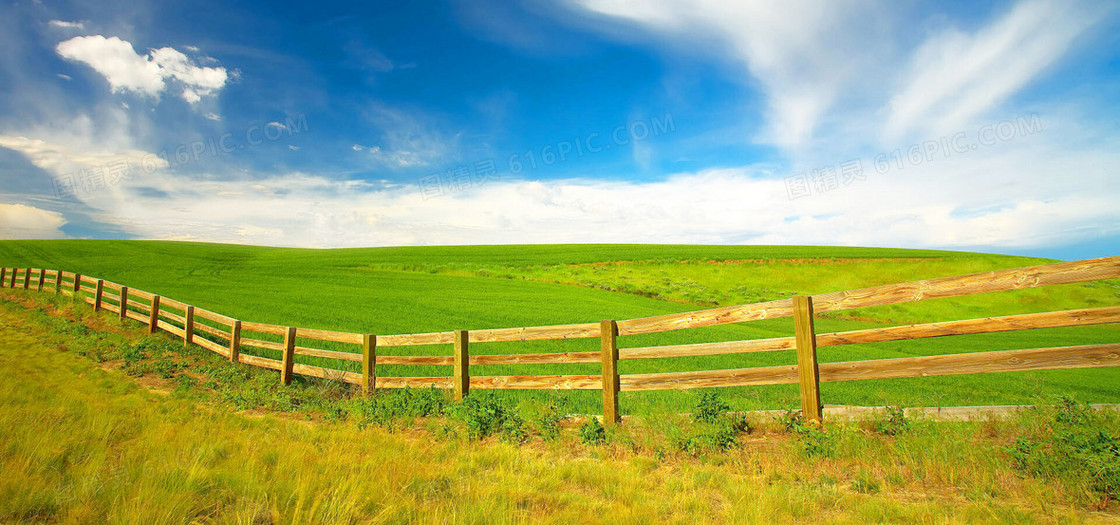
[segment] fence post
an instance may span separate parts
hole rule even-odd
[[[0,268],[0,288],[6,287],[5,283],[7,276],[7,269],[7,267]]]
[[[368,394],[376,389],[376,354],[377,336],[372,334],[364,334],[363,339],[362,384],[363,391]]]
[[[796,347],[798,360],[798,369],[802,414],[806,420],[820,423],[822,419],[822,409],[819,388],[819,372],[816,349],[817,345],[814,323],[813,301],[811,296],[793,296]]]
[[[469,335],[467,331],[463,330],[456,330],[454,333],[454,378],[453,382],[454,390],[454,398],[461,401],[468,395],[469,391],[470,376],[469,367]]]
[[[185,307],[184,318],[184,324],[183,328],[184,332],[183,338],[184,342],[184,347],[186,347],[193,343],[194,319],[194,306],[189,305]]]
[[[127,319],[128,288],[127,286],[121,286],[120,292],[119,313],[119,317],[121,321]]]
[[[23,289],[29,289],[30,277],[32,268],[26,268],[24,274]]]
[[[16,281],[18,272],[18,268],[13,267],[12,270],[11,280],[11,284],[10,287],[14,289],[15,287],[16,289]]]
[[[233,363],[238,363],[239,361],[241,332],[242,322],[239,320],[235,320],[231,326],[231,334],[229,350],[230,350],[230,361]]]
[[[284,339],[284,347],[282,363],[281,380],[284,385],[291,385],[294,361],[294,352],[296,336],[296,327],[288,327]]]
[[[97,311],[101,308],[101,306],[103,295],[103,280],[99,279],[96,282],[94,304],[94,310]]]
[[[46,270],[40,268],[39,273],[37,287],[37,291],[41,292],[44,284],[45,278],[45,274]]]
[[[76,273],[74,274],[73,289],[73,294],[76,298],[80,292],[81,282],[82,278],[81,274]]]
[[[160,299],[160,295],[153,295],[151,301],[151,309],[149,319],[148,334],[154,334],[157,330],[159,321]]]
[[[600,325],[601,337],[602,381],[603,405],[603,418],[605,426],[611,426],[621,422],[618,397],[619,391],[619,376],[617,366],[619,355],[617,343],[618,329],[616,321],[612,320],[602,320]]]
[[[56,269],[54,272],[54,291],[56,295],[61,293],[61,286],[62,282],[61,271]]]

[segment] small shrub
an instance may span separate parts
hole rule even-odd
[[[1061,397],[1056,407],[1036,410],[1026,416],[1031,422],[1026,432],[1016,437],[1014,444],[1006,449],[1017,469],[1043,478],[1059,480],[1068,485],[1082,489],[1102,507],[1120,496],[1120,423],[1115,413],[1096,410],[1086,404],[1080,404],[1068,397]]]
[[[356,399],[352,402],[351,409],[358,421],[359,429],[371,424],[392,430],[398,428],[405,419],[413,419],[419,417],[434,416],[443,414],[448,403],[446,394],[433,388],[425,389],[407,389],[388,391],[378,391],[369,397]]]
[[[500,435],[502,440],[510,443],[519,444],[524,443],[529,437],[529,433],[525,430],[523,419],[515,413],[505,414],[505,416],[502,421]]]
[[[533,425],[544,440],[549,441],[556,439],[560,433],[560,422],[566,419],[568,411],[568,403],[561,399],[554,398],[544,405],[543,409],[532,420]]]
[[[790,433],[796,433],[802,426],[801,412],[787,409],[778,419],[778,421],[782,426],[785,432]]]
[[[827,431],[812,425],[810,425],[801,435],[803,447],[803,451],[807,457],[832,457],[835,453],[836,446],[834,436]]]
[[[598,419],[599,418],[591,417],[579,428],[578,433],[581,443],[589,446],[603,444],[606,440],[606,431]]]
[[[822,427],[812,423],[806,423],[799,411],[787,410],[780,420],[787,432],[794,433],[799,436],[803,453],[808,457],[832,457],[835,453],[836,446],[834,436]]]
[[[527,434],[523,428],[524,422],[511,406],[489,393],[484,393],[467,397],[461,403],[448,407],[445,412],[449,419],[466,427],[467,435],[474,439],[482,439],[497,432],[501,432],[504,439],[520,442],[527,438]]]
[[[724,452],[740,446],[738,436],[743,432],[749,432],[753,430],[749,421],[743,415],[733,416],[723,413],[712,423],[700,423],[696,433],[678,438],[677,443],[678,449],[691,455],[696,455],[705,451]]]
[[[715,392],[700,392],[699,400],[694,409],[692,415],[694,421],[713,424],[719,423],[725,414],[730,410],[730,406]]]
[[[885,418],[874,423],[875,431],[881,434],[892,436],[896,436],[910,428],[911,422],[906,416],[903,408],[894,406],[884,406]]]

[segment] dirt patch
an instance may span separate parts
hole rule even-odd
[[[130,376],[135,382],[150,392],[164,396],[169,396],[174,388],[173,380],[149,375],[142,375],[140,376]],[[123,359],[115,359],[98,363],[98,367],[106,371],[120,371],[125,367],[126,363]]]
[[[251,419],[280,419],[295,422],[308,429],[315,427],[316,421],[310,420],[302,417],[298,417],[293,413],[273,411],[262,409],[248,409],[235,412],[239,415]]]

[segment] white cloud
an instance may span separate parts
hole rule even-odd
[[[131,43],[115,37],[106,38],[99,35],[78,37],[59,43],[56,47],[57,53],[65,59],[85,63],[107,78],[113,92],[129,91],[140,94],[156,97],[165,89],[164,78],[160,71],[160,66],[146,57],[136,53]]]
[[[180,90],[180,96],[192,105],[220,90],[230,79],[225,67],[201,67],[180,51],[167,47],[152,50],[146,55],[138,54],[131,43],[118,38],[93,35],[72,38],[56,45],[56,52],[63,58],[88,65],[107,79],[113,92],[130,92],[156,98],[167,88],[167,81],[173,81]]]
[[[830,147],[835,150],[885,146],[912,131],[940,133],[975,124],[982,114],[1008,99],[1067,53],[1074,41],[1118,6],[1115,2],[1022,0],[969,34],[953,28],[929,30],[930,19],[915,18],[908,3],[847,0],[834,2],[746,0],[653,0],[639,3],[626,0],[569,0],[578,7],[612,20],[635,24],[659,37],[657,42],[676,42],[690,54],[704,53],[746,64],[745,86],[761,92],[767,102],[759,138],[795,156]],[[600,30],[611,34],[611,25]]]
[[[67,236],[59,229],[67,223],[66,219],[59,213],[21,204],[0,204],[0,239],[59,239]]]
[[[381,147],[376,145],[367,148],[368,152],[380,163],[389,167],[398,168],[409,168],[426,166],[430,163],[424,152],[404,150],[399,149],[390,151],[383,151]]]
[[[808,141],[828,111],[863,75],[880,67],[882,59],[893,51],[890,45],[866,45],[880,30],[883,7],[864,1],[815,2],[806,0],[780,2],[731,0],[698,2],[686,0],[664,0],[647,2],[574,0],[576,4],[589,11],[639,24],[659,33],[670,33],[674,41],[685,42],[692,54],[705,49],[743,63],[760,86],[768,100],[767,125],[760,139],[787,148],[798,147]]]
[[[71,29],[84,30],[86,25],[82,22],[74,22],[58,20],[50,20],[47,24],[51,27],[65,29]]]
[[[115,152],[105,151],[91,151],[80,150],[57,143],[24,137],[0,135],[0,146],[23,153],[35,166],[56,174],[71,173],[80,169],[97,167],[120,162],[127,162],[139,167],[143,163],[152,169],[167,168],[167,162],[153,154],[138,150],[128,150]]]
[[[221,121],[222,117],[219,115],[215,113],[211,112],[206,112],[203,116],[208,119],[214,121]]]
[[[379,144],[363,147],[356,144],[355,151],[368,150],[372,157],[381,165],[393,169],[404,169],[428,166],[438,160],[446,158],[455,150],[458,136],[448,136],[439,130],[431,117],[424,114],[391,107],[382,103],[375,103],[370,106],[368,118],[373,125],[381,131],[382,139]]]
[[[934,135],[963,127],[1019,90],[1067,52],[1074,40],[1101,18],[1101,10],[1089,8],[1080,2],[1044,0],[1030,0],[1021,2],[991,24],[969,35],[952,27],[931,36],[913,54],[910,65],[901,83],[901,90],[889,102],[889,114],[884,132],[888,138],[897,138],[917,129]]]
[[[320,247],[433,244],[575,242],[864,245],[951,248],[1051,246],[1120,233],[1120,191],[1112,182],[1120,166],[1120,153],[1079,147],[1093,131],[1078,129],[1076,121],[1054,120],[1040,133],[948,157],[939,157],[884,174],[875,173],[872,159],[863,159],[867,180],[801,199],[789,200],[783,175],[759,167],[710,170],[680,174],[655,182],[600,181],[578,178],[560,181],[492,181],[456,192],[445,186],[437,194],[416,184],[402,185],[337,180],[301,172],[223,180],[212,176],[189,177],[158,169],[101,192],[80,196],[95,219],[138,237]],[[35,140],[0,136],[0,145],[25,153],[33,163],[59,176],[78,163],[101,162],[102,157]]]
[[[1092,128],[1076,114],[1084,109],[1072,101],[1066,119],[1047,104],[1045,132],[949,158],[938,157],[878,175],[869,156],[862,159],[869,180],[790,201],[782,178],[793,173],[754,166],[683,173],[655,182],[625,182],[575,178],[559,181],[507,180],[434,196],[419,185],[345,181],[309,174],[216,173],[193,176],[171,173],[156,156],[137,149],[129,115],[118,115],[121,132],[101,134],[85,121],[0,136],[0,147],[13,149],[56,178],[111,162],[159,162],[144,174],[100,191],[77,196],[95,220],[139,237],[304,246],[336,246],[540,242],[635,242],[823,244],[961,248],[1041,247],[1072,243],[1102,235],[1120,235],[1120,191],[1114,181],[1120,167],[1114,125]],[[843,141],[820,141],[822,134],[843,133],[853,141],[876,142],[891,122],[904,134],[936,131],[950,121],[975,132],[975,121],[1041,74],[1084,33],[1084,14],[1054,14],[1051,28],[1034,9],[1049,9],[1051,4],[1028,0],[967,32],[946,28],[912,38],[913,49],[903,49],[899,38],[879,39],[879,13],[897,5],[793,3],[780,10],[765,3],[660,1],[631,5],[607,0],[588,9],[678,36],[699,47],[717,40],[720,51],[744,63],[767,99],[764,139],[787,149],[789,164],[805,163],[804,149],[822,142],[826,161],[848,160]],[[232,78],[198,71],[201,61],[167,47],[140,56],[127,41],[98,37],[102,41],[80,41],[67,51],[106,76],[114,90],[154,96],[182,88],[181,97],[197,101],[218,91]],[[380,134],[351,147],[379,165],[393,169],[435,165],[449,158],[457,139],[431,115],[375,103],[365,117]],[[119,64],[89,50],[103,46]],[[632,158],[639,163],[650,153],[635,147]],[[1006,50],[1017,47],[1031,51],[1021,58]],[[966,54],[964,63],[937,57]],[[1003,116],[1025,113],[1019,108],[1004,108]],[[998,75],[976,74],[987,68]],[[1034,31],[1038,41],[1024,38]]]

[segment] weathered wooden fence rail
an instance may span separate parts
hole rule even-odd
[[[161,330],[239,363],[276,370],[287,385],[295,374],[337,380],[359,385],[364,389],[433,387],[452,390],[458,399],[477,389],[517,389],[602,390],[604,421],[610,425],[620,421],[619,392],[799,383],[803,415],[812,420],[821,420],[820,382],[1051,369],[1120,366],[1120,343],[982,352],[818,364],[817,348],[822,347],[1043,328],[1082,326],[1120,322],[1120,306],[1014,315],[816,334],[813,317],[818,313],[1010,290],[1120,278],[1120,256],[1095,259],[955,276],[637,319],[580,324],[387,335],[366,334],[274,325],[240,320],[139,289],[72,272],[31,268],[0,268],[0,287],[44,290],[79,297],[93,306],[148,325],[149,333]],[[631,348],[618,348],[619,337],[784,317],[793,318],[794,337]],[[791,350],[797,353],[797,365],[645,374],[619,374],[617,361]],[[524,354],[481,354],[472,352],[472,343],[599,338],[601,351]],[[600,362],[601,374],[584,375],[471,376],[471,366],[486,365],[572,364]],[[452,376],[394,377],[377,375],[378,365],[427,365],[452,366]],[[379,355],[380,348],[451,344],[452,356]],[[362,364],[358,373],[296,362],[296,355]],[[300,339],[347,345],[352,352],[298,345]],[[244,353],[246,348],[270,351],[280,359]]]

